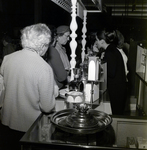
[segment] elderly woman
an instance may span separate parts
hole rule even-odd
[[[44,24],[36,24],[29,26],[25,27],[21,32],[22,33],[21,40],[22,45],[23,49],[19,51],[13,53],[4,57],[1,68],[1,74],[4,78],[5,94],[3,102],[2,109],[1,120],[3,125],[4,131],[8,131],[4,135],[8,141],[12,141],[15,145],[15,136],[18,141],[25,131],[26,132],[42,112],[46,113],[50,113],[54,109],[55,105],[55,97],[58,93],[58,91],[55,91],[55,85],[53,73],[52,68],[45,62],[41,56],[43,56],[47,50],[51,39],[51,33],[48,27]]]
[[[55,39],[53,43],[49,48],[49,51],[48,62],[51,66],[53,70],[55,79],[57,84],[59,88],[59,89],[64,88],[67,83],[67,79],[70,69],[70,65],[69,60],[67,55],[66,50],[64,46],[66,45],[69,40],[70,32],[70,28],[68,26],[62,25],[57,28],[57,36],[53,39]]]

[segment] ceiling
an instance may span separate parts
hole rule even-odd
[[[136,18],[147,19],[147,0],[77,0],[77,2],[80,2],[84,4],[85,8],[89,11],[91,11],[92,10],[100,12],[99,11],[106,13],[108,13],[112,16],[117,16],[115,17],[121,16],[125,16],[133,18]],[[71,12],[71,0],[51,0],[54,2],[64,9],[69,12]]]
[[[101,7],[102,12],[111,13],[112,16],[125,16],[133,18],[136,18],[147,19],[147,0],[81,0],[84,5],[85,6],[87,10],[99,10]]]
[[[132,37],[137,40],[142,40],[147,39],[147,0],[77,0],[78,2],[80,1],[83,3],[87,10],[97,10],[101,13],[87,13],[87,22],[86,26],[88,31],[94,31],[102,27],[111,27],[119,29],[126,37],[128,39]],[[5,0],[0,0],[0,1],[4,2],[0,6],[0,35],[4,32],[10,32],[13,36],[14,28],[23,27],[34,23],[35,22],[44,22],[48,24],[54,25],[56,27],[62,24],[66,24],[69,25],[71,21],[71,0],[15,0],[11,1]],[[81,18],[77,16],[78,26],[78,31],[82,31],[83,26],[83,22]],[[98,10],[102,8],[102,13]],[[103,7],[100,7],[99,4],[102,4]]]
[[[147,0],[77,0],[77,2],[81,3],[85,7],[88,12],[95,12],[97,11],[99,13],[88,13],[87,16],[87,29],[90,31],[94,31],[99,28],[104,27],[108,28],[110,27],[119,29],[119,30],[127,36],[125,38],[129,40],[131,36],[132,38],[138,40],[142,40],[147,39]],[[68,12],[71,13],[71,0],[51,0]]]

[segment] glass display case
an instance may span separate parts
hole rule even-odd
[[[137,149],[146,149],[146,142],[138,143],[137,138],[143,139],[145,141],[147,138],[147,118],[143,117],[138,117],[140,118],[133,117],[111,116],[112,118],[112,122],[108,127],[103,130],[90,134],[73,134],[69,132],[66,132],[57,127],[50,121],[52,114],[44,115],[46,114],[41,114],[31,127],[20,140],[22,150],[46,150],[50,149],[55,150],[68,149],[91,149],[89,150],[96,149],[117,149],[119,150],[130,149],[133,147]],[[135,143],[132,142],[135,141]]]
[[[137,108],[140,112],[141,115],[147,115],[147,50],[146,48],[139,45],[137,46],[137,50],[136,67],[136,83],[137,91],[136,89],[137,95],[136,93],[137,97]]]
[[[146,69],[147,65],[147,57],[146,59],[147,55],[147,49],[142,47],[139,45],[137,47],[137,51],[136,66],[136,72],[146,83],[147,81],[147,67]]]

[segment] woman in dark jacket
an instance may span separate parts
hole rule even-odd
[[[127,98],[127,87],[126,80],[125,69],[123,59],[121,53],[117,50],[116,46],[112,44],[113,38],[114,37],[113,34],[108,33],[104,30],[101,31],[96,33],[96,39],[97,45],[99,49],[101,48],[105,49],[105,54],[104,59],[107,63],[107,87],[110,100],[110,102],[113,116],[114,115],[123,115],[124,113],[126,100]]]

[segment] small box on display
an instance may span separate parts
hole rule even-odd
[[[135,137],[127,137],[127,148],[137,148],[137,144],[136,139]]]
[[[147,139],[145,139],[141,137],[137,137],[137,144],[139,149],[147,149]]]
[[[140,137],[127,137],[127,147],[130,148],[134,148],[143,149],[147,149],[147,139]]]
[[[91,84],[89,83],[87,83],[85,89],[85,102],[90,103],[91,101],[91,92],[92,88],[91,90]],[[96,84],[94,84],[93,89],[94,93],[93,94],[93,102],[94,102],[99,99],[99,84],[94,85]]]

